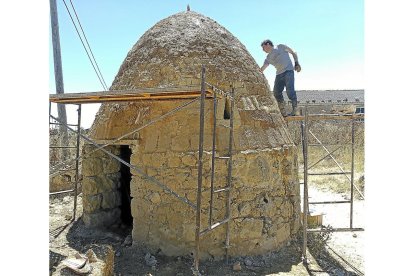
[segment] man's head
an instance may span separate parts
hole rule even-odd
[[[261,44],[262,48],[264,52],[269,53],[273,50],[273,45],[272,41],[271,41],[267,39],[268,40],[264,40]]]

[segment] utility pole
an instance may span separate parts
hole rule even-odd
[[[56,92],[58,94],[64,94],[63,74],[62,70],[61,51],[60,46],[59,27],[58,20],[57,7],[56,0],[50,0],[50,13],[51,19],[52,39],[53,49],[54,65],[54,69]],[[57,104],[58,114],[58,118],[62,123],[67,124],[66,108],[64,104]],[[64,125],[60,125],[59,129],[62,136],[62,145],[68,145],[68,136],[66,127]],[[67,151],[63,150],[63,158],[66,159],[67,155]]]

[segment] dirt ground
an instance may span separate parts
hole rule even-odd
[[[100,260],[104,260],[112,249],[114,253],[114,275],[120,276],[135,275],[158,275],[162,276],[173,275],[193,275],[191,268],[193,263],[192,256],[170,257],[156,255],[151,257],[157,261],[154,266],[148,260],[147,251],[144,245],[130,245],[130,228],[121,225],[105,230],[88,229],[84,225],[80,217],[82,213],[82,195],[78,196],[77,211],[76,219],[72,222],[71,218],[73,211],[73,197],[69,195],[50,197],[49,220],[49,257],[50,275],[75,275],[62,265],[62,260],[77,253],[86,253],[88,249],[92,249]],[[364,275],[363,248],[364,232],[343,232],[341,233],[332,233],[326,247],[313,249],[310,238],[309,248],[310,258],[313,262],[310,266],[303,265],[301,257],[301,234],[297,236],[299,240],[291,242],[288,246],[277,252],[272,252],[263,256],[232,258],[228,262],[208,260],[200,262],[200,271],[202,275],[293,275],[297,276],[306,275]],[[315,212],[325,212],[323,224],[335,227],[349,227],[349,204],[332,205],[316,205],[318,209],[313,208]],[[344,196],[311,188],[308,195],[314,200],[328,200],[343,199]],[[363,227],[363,215],[364,201],[355,201],[354,208],[354,227]],[[92,264],[94,268],[89,275],[102,275],[102,263]],[[240,262],[241,271],[234,271],[233,264]]]
[[[309,245],[311,252],[322,269],[332,275],[364,275],[364,247],[365,231],[355,231],[353,232],[331,232],[328,240],[323,250],[316,252],[312,248],[312,244]],[[310,205],[309,209],[311,213],[316,214],[323,213],[323,225],[335,228],[350,228],[350,204],[345,203],[343,204],[324,204]],[[349,195],[334,193],[328,190],[321,190],[311,186],[308,191],[309,198],[309,202],[316,201],[338,201],[349,200]],[[360,199],[354,199],[353,210],[353,228],[365,228],[364,219],[365,201]]]

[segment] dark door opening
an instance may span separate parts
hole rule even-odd
[[[132,226],[133,222],[133,218],[131,212],[131,204],[130,189],[131,173],[129,167],[121,163],[120,173],[121,173],[120,185],[121,199],[121,220],[125,225]],[[121,145],[120,150],[120,158],[129,163],[130,163],[130,159],[132,151],[128,145]]]
[[[228,99],[226,97],[225,102],[225,106],[223,115],[223,119],[227,119],[226,120],[230,119],[230,103]]]

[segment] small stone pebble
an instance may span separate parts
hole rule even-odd
[[[151,267],[156,265],[157,262],[156,258],[149,253],[146,253],[145,257],[144,257],[146,265],[148,266],[152,266]]]
[[[122,244],[123,247],[124,245],[124,247],[132,245],[132,235],[130,235],[132,234],[128,235],[125,239]]]
[[[122,256],[121,255],[121,252],[119,251],[118,251],[114,254],[118,257]]]
[[[97,261],[97,257],[96,255],[92,249],[89,249],[86,253],[85,255],[87,256],[90,263],[97,262],[98,260]]]
[[[357,237],[357,234],[353,233],[355,234],[351,235],[355,238]]]
[[[253,262],[249,259],[246,259],[244,262],[245,265],[248,266],[252,266]]]
[[[234,263],[233,268],[234,271],[241,271],[242,268],[241,267],[240,261],[239,263],[238,261]]]

